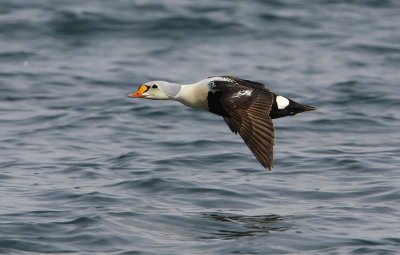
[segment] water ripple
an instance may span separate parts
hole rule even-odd
[[[396,1],[357,1],[323,0],[290,2],[285,0],[261,1],[175,1],[171,3],[152,1],[62,1],[40,0],[36,1],[4,0],[0,9],[0,190],[0,253],[143,254],[397,254],[399,245],[399,151],[400,98],[398,90],[400,56],[398,11],[400,7]],[[221,117],[186,107],[171,101],[134,100],[126,96],[149,79],[191,84],[210,75],[233,75],[265,83],[270,90],[299,102],[318,106],[317,111],[274,120],[275,136],[273,171],[263,169],[238,135],[233,135]]]

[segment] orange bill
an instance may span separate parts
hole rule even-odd
[[[128,97],[137,98],[143,98],[146,96],[141,95],[148,90],[148,87],[145,85],[141,85],[138,90],[134,93],[128,95]]]

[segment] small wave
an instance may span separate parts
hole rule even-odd
[[[290,229],[290,224],[286,223],[283,217],[274,214],[270,215],[259,215],[253,216],[237,215],[233,215],[216,213],[204,214],[202,215],[207,219],[212,220],[218,222],[219,227],[213,226],[207,231],[203,230],[202,232],[206,235],[202,238],[209,239],[223,239],[225,240],[242,238],[254,236],[276,232],[281,232],[286,231]]]

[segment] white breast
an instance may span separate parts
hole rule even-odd
[[[205,80],[196,83],[188,85],[182,85],[182,87],[180,91],[176,97],[174,98],[178,101],[190,107],[195,108],[201,109],[208,110],[208,105],[207,98],[209,90],[208,86],[208,82],[205,82]]]

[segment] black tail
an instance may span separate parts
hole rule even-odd
[[[296,102],[288,98],[289,102],[289,103],[286,107],[282,109],[278,109],[278,106],[276,102],[274,102],[269,115],[273,119],[288,116],[292,116],[298,113],[316,110],[317,108],[313,106],[303,105]]]
[[[291,101],[295,103],[296,104],[293,110],[295,113],[291,115],[293,115],[297,113],[308,111],[312,111],[317,109],[317,108],[313,106],[303,105],[296,103],[294,101],[290,100]],[[290,104],[289,105],[290,107]]]

